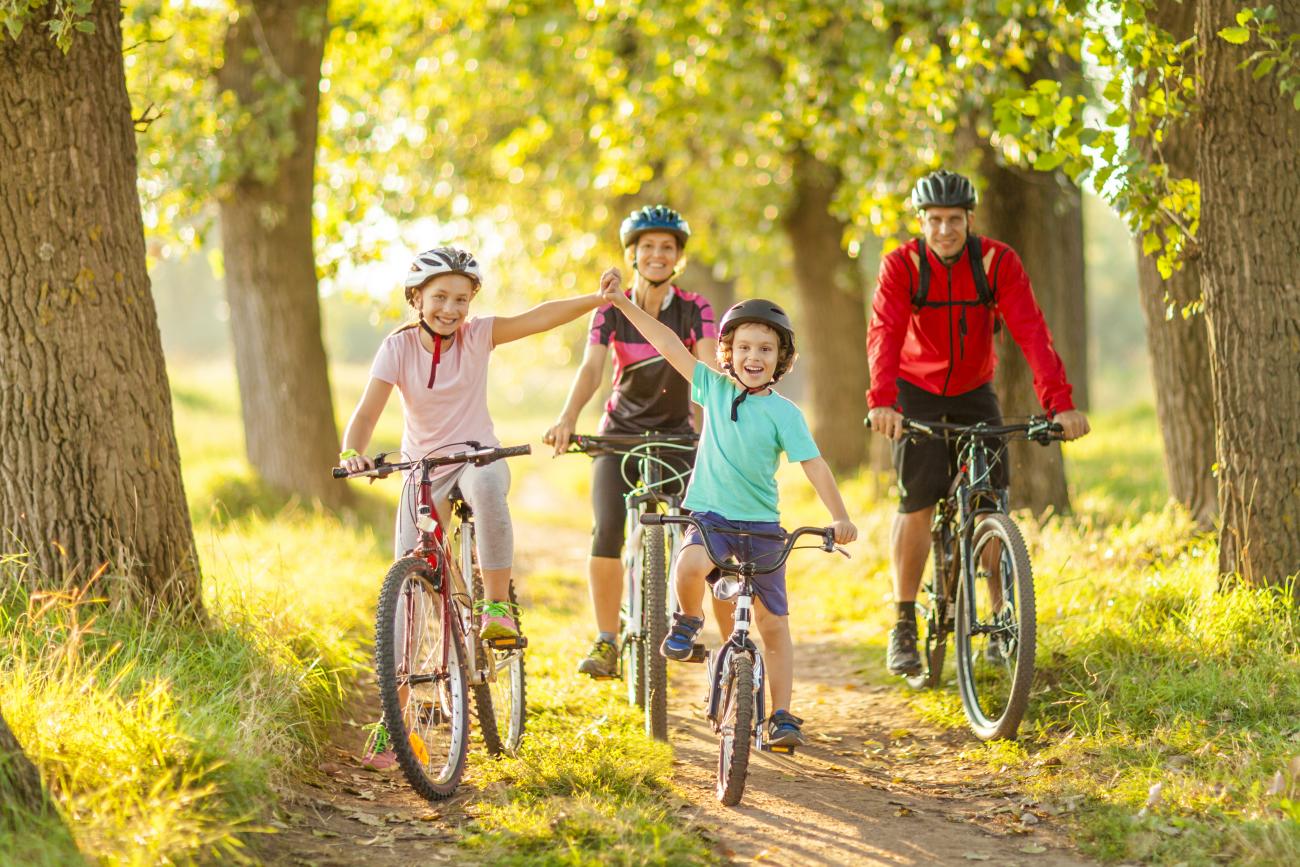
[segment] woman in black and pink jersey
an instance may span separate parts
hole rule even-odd
[[[607,356],[612,348],[614,359],[613,390],[598,428],[600,434],[687,433],[693,431],[690,387],[614,305],[605,305],[594,312],[586,351],[559,419],[545,434],[544,441],[555,446],[556,454],[566,451],[580,412],[598,389]],[[716,366],[717,332],[712,308],[701,295],[685,292],[672,285],[691,229],[678,212],[660,204],[635,211],[621,224],[620,239],[635,276],[629,295],[635,303],[672,329],[696,357]],[[594,516],[593,540],[589,562],[589,580],[598,634],[589,655],[579,664],[579,671],[594,677],[615,676],[618,670],[617,638],[623,587],[621,556],[624,542],[625,496],[629,489],[619,455],[605,455],[594,458],[592,493]],[[693,464],[694,452],[683,452],[677,460],[684,471]],[[628,461],[628,473],[635,482],[636,462]]]

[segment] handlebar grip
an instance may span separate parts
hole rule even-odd
[[[666,517],[661,513],[657,512],[646,512],[641,515],[640,522],[643,526],[662,526],[664,522],[662,518]]]
[[[519,445],[521,446],[510,447],[498,449],[498,455],[503,458],[510,457],[527,455],[531,455],[531,445]]]
[[[345,468],[339,467],[333,467],[331,473],[333,479],[343,479],[348,477],[349,473]]]

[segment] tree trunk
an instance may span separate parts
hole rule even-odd
[[[1215,433],[1208,336],[1205,316],[1198,314],[1185,318],[1178,311],[1201,297],[1199,253],[1193,250],[1180,270],[1163,280],[1153,259],[1142,254],[1138,238],[1138,278],[1146,324],[1158,419],[1163,437],[1166,472],[1171,495],[1188,509],[1203,530],[1212,528],[1217,516],[1217,487],[1212,471],[1215,455]],[[1175,177],[1194,177],[1196,156],[1195,127],[1187,123],[1167,131],[1158,155]],[[1157,2],[1150,13],[1154,23],[1171,33],[1178,42],[1191,37],[1195,31],[1195,10],[1191,3]],[[1143,140],[1148,160],[1156,158],[1147,141]]]
[[[703,295],[713,308],[716,320],[720,320],[725,311],[736,302],[736,281],[732,278],[721,279],[716,277],[711,266],[692,258],[688,260],[680,279],[676,282],[685,290]]]
[[[986,149],[982,172],[989,183],[976,213],[975,232],[1009,243],[1020,255],[1072,384],[1086,366],[1086,347],[1081,199],[1078,190],[1055,173],[1046,174],[999,165],[990,150]],[[1070,505],[1060,445],[1046,447],[1025,442],[1011,443],[1012,507],[1027,508],[1039,516],[1050,509],[1059,515],[1069,513]],[[1014,418],[1044,412],[1033,388],[1033,377],[1023,354],[1004,326],[998,340],[999,363],[995,383],[1004,416]]]
[[[50,814],[54,812],[38,772],[11,731],[4,717],[0,713],[0,829],[6,824],[19,820],[23,811],[35,815]],[[19,815],[10,814],[9,806],[18,807]]]
[[[295,151],[277,166],[274,179],[266,183],[246,174],[220,204],[222,244],[247,455],[257,473],[274,488],[338,507],[348,500],[347,487],[331,480],[328,469],[336,463],[339,445],[322,336],[312,232],[312,210],[320,72],[326,28],[326,0],[290,0],[282,3],[256,0],[226,34],[225,63],[219,74],[223,88],[234,93],[242,105],[254,105],[259,97],[255,83],[260,77],[285,78],[299,82],[302,102],[292,116]],[[233,139],[225,145],[233,150],[241,145]]]
[[[1197,144],[1199,181],[1201,185],[1200,263],[1209,330],[1216,417],[1220,513],[1222,517],[1220,569],[1255,585],[1281,585],[1300,569],[1300,289],[1295,275],[1300,232],[1300,114],[1272,76],[1256,81],[1239,66],[1258,45],[1234,46],[1217,36],[1218,30],[1233,25],[1238,6],[1228,0],[1198,0],[1196,28],[1201,49],[1202,133]],[[1274,5],[1282,34],[1300,32],[1300,6],[1292,3]]]
[[[84,576],[104,562],[124,577],[112,589],[132,601],[200,608],[197,558],[181,478],[168,381],[146,268],[143,226],[136,186],[136,142],[123,68],[119,5],[101,2],[93,7],[94,34],[79,34],[66,57],[55,48],[44,28],[30,24],[16,41],[0,37],[0,166],[0,286],[0,427],[5,433],[0,455],[0,522],[5,550],[17,544],[29,552],[34,581],[55,585]]]
[[[866,334],[866,288],[857,262],[848,256],[841,244],[845,225],[829,211],[838,180],[834,171],[802,149],[795,154],[793,198],[783,221],[792,246],[795,278],[800,314],[796,321],[797,341],[806,368],[814,435],[824,457],[837,473],[852,472],[862,465],[867,455],[866,434],[861,423],[868,380],[867,365],[864,357]]]

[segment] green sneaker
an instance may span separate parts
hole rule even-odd
[[[480,638],[487,640],[510,638],[518,638],[520,634],[512,612],[513,607],[510,602],[488,601],[484,600],[478,603],[477,610],[481,617],[480,626]]]
[[[610,678],[617,677],[619,672],[618,648],[612,643],[597,638],[588,654],[579,664],[578,672],[596,678]]]

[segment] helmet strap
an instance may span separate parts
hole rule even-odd
[[[449,342],[454,339],[454,335],[445,337],[437,332],[421,317],[420,322],[421,329],[429,335],[433,343],[432,361],[427,388],[432,389],[435,383],[437,367],[440,361],[442,350],[442,345],[445,340]]]
[[[736,372],[734,366],[729,362],[724,365],[729,375],[735,379],[741,391],[733,400],[731,406],[731,422],[738,422],[738,411],[739,407],[751,393],[759,393],[769,388],[777,380],[773,379],[766,384],[752,389],[744,383]]]

